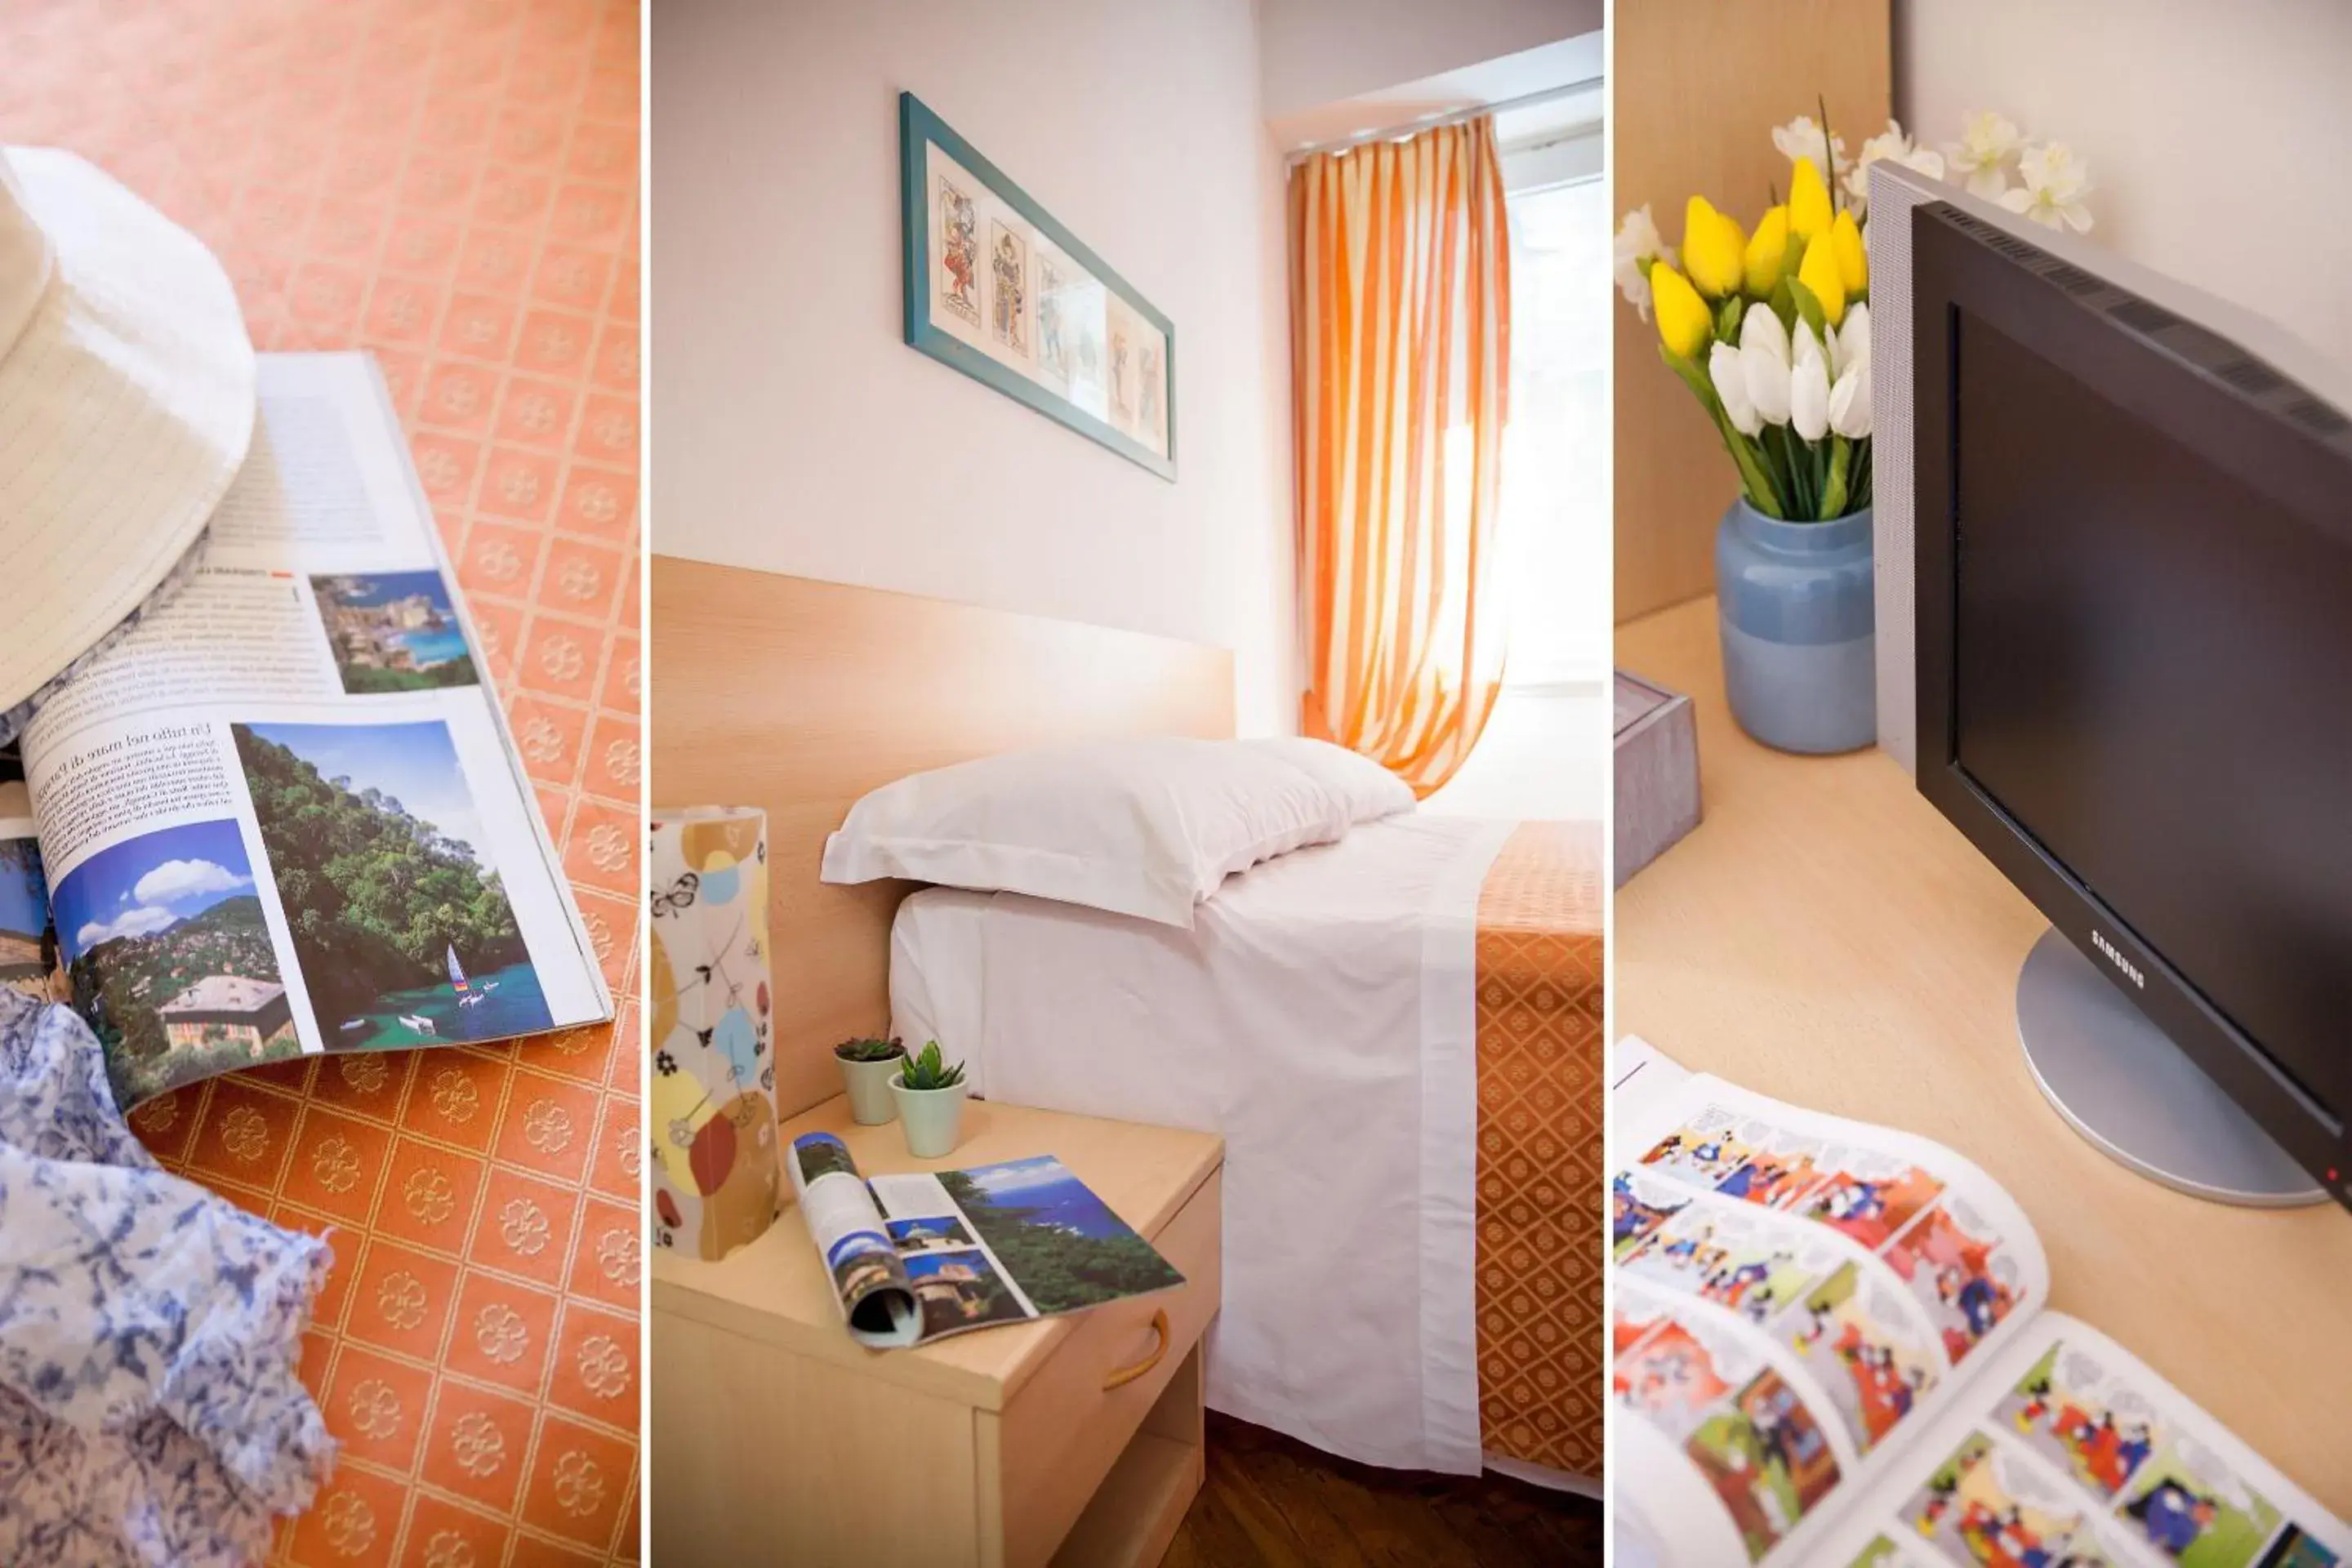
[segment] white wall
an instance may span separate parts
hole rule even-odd
[[[1998,108],[2036,137],[2064,141],[2089,162],[2097,188],[2088,200],[2097,222],[2091,237],[2143,264],[2269,317],[2330,355],[2352,364],[2352,189],[2346,161],[2352,145],[2352,6],[2342,0],[1895,0],[1895,95],[1902,123],[1938,142],[1956,138],[1964,110]]]
[[[1265,118],[1279,121],[1305,111],[1600,29],[1604,16],[1601,0],[1262,0],[1263,81]]]
[[[1157,633],[1234,648],[1243,731],[1290,731],[1297,721],[1283,172],[1260,111],[1258,42],[1251,0],[1072,4],[1069,0],[1003,0],[977,10],[898,0],[668,0],[653,14],[652,500],[661,552]],[[1179,480],[1172,484],[902,343],[896,95],[910,89],[1172,320]]]

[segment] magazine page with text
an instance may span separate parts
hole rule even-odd
[[[1612,1396],[1631,1414],[1621,1496],[1678,1562],[1814,1562],[1823,1536],[1848,1514],[1851,1497],[1887,1468],[1990,1352],[2017,1337],[2048,1296],[2048,1267],[2039,1241],[2014,1201],[1974,1164],[1928,1140],[1802,1110],[1706,1076],[1655,1074],[1659,1089],[1612,1105],[1612,1262],[1616,1286]]]
[[[105,1044],[117,1100],[123,1108],[210,1074],[293,1055],[500,1039],[609,1019],[612,1004],[496,700],[379,374],[363,354],[263,355],[255,447],[212,522],[201,568],[187,586],[58,694],[26,727],[22,750],[62,965],[75,1002]]]

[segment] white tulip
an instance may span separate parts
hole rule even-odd
[[[1790,363],[1792,369],[1803,365],[1809,359],[1823,367],[1825,378],[1828,372],[1828,356],[1820,338],[1816,334],[1809,322],[1800,318],[1790,337]]]
[[[1830,427],[1838,435],[1857,440],[1868,437],[1872,434],[1871,373],[1866,356],[1849,364],[1837,379],[1829,395],[1828,417]]]
[[[1757,300],[1748,306],[1742,320],[1739,346],[1744,353],[1760,349],[1784,365],[1789,362],[1790,338],[1778,316],[1768,304]]]
[[[1717,341],[1711,347],[1709,356],[1709,377],[1734,427],[1744,435],[1753,437],[1759,433],[1763,422],[1748,389],[1741,351],[1730,344]]]
[[[1790,417],[1790,373],[1788,335],[1769,306],[1758,302],[1750,305],[1743,321],[1739,354],[1748,397],[1760,422],[1784,426]]]
[[[1849,307],[1844,323],[1831,330],[1828,344],[1830,369],[1833,377],[1843,374],[1854,363],[1867,363],[1870,351],[1870,321],[1866,301],[1858,301]]]
[[[1816,343],[1809,356],[1801,349],[1791,373],[1790,396],[1790,424],[1800,437],[1809,442],[1820,440],[1828,428],[1830,386],[1825,363]]]

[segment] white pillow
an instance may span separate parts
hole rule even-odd
[[[1316,779],[1345,804],[1351,823],[1362,823],[1416,809],[1417,801],[1410,786],[1381,764],[1347,748],[1328,742],[1306,737],[1267,737],[1241,741],[1237,744],[1259,750],[1282,760]]]
[[[1272,753],[1226,743],[1177,737],[1080,742],[997,755],[909,776],[863,796],[826,845],[821,876],[827,882],[857,882],[896,877],[982,891],[1009,891],[1116,912],[1189,929],[1196,903],[1213,895],[1227,875],[1300,847],[1337,840],[1350,825],[1346,805],[1316,779]]]

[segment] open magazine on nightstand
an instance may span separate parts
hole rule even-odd
[[[872,1349],[909,1346],[975,1329],[1058,1315],[1182,1286],[1185,1278],[1054,1155],[1038,1155],[961,1170],[878,1174],[863,1180],[845,1142],[833,1133],[814,1131],[795,1137],[786,1151],[791,1185],[852,1338]]]
[[[2084,1321],[2045,1309],[2050,1277],[2042,1245],[2015,1200],[1970,1162],[1924,1138],[1806,1110],[1685,1069],[1632,1037],[1615,1049],[1611,1108],[1612,1394],[1627,1415],[1612,1429],[1620,1523],[1661,1562],[1693,1566],[1744,1562],[1865,1568],[1996,1564],[2125,1568],[2331,1568],[2352,1556],[2352,1531],[2123,1347]]]
[[[186,585],[42,707],[20,740],[22,784],[0,798],[0,984],[71,1002],[99,1035],[121,1109],[214,1073],[299,1055],[497,1040],[610,1020],[614,1007],[501,710],[378,371],[364,354],[261,355],[254,449],[209,525],[200,566]]]

